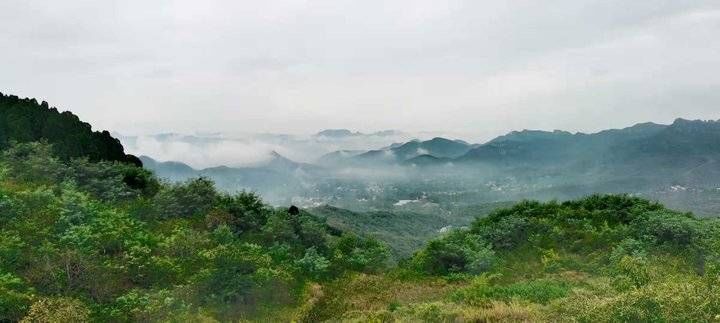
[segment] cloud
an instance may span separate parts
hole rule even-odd
[[[148,155],[155,159],[162,161],[182,161],[196,168],[202,168],[222,165],[233,166],[240,166],[263,162],[270,158],[269,152],[281,148],[262,142],[251,142],[221,139],[208,141],[198,140],[192,141],[186,140],[182,137],[159,138],[154,136],[142,136],[133,138],[133,142],[125,141],[126,150],[131,153],[142,155]]]
[[[119,134],[113,134],[120,139],[129,154],[146,155],[161,161],[180,161],[198,169],[217,166],[254,166],[269,160],[274,152],[298,162],[313,162],[323,155],[337,150],[368,150],[387,146],[395,142],[401,142],[409,140],[413,135],[399,132],[392,135],[361,135],[339,138],[331,138],[311,136],[300,136],[273,134],[246,134],[242,135],[202,134],[193,135],[169,134],[126,136]],[[418,134],[418,138],[428,138],[429,134]]]
[[[717,119],[720,60],[720,5],[717,1],[661,0],[655,1],[585,0],[531,1],[411,0],[391,1],[371,0],[191,1],[151,2],[136,0],[105,2],[78,0],[63,1],[7,0],[0,3],[0,28],[4,31],[0,59],[4,62],[0,80],[0,91],[42,99],[75,112],[98,127],[126,133],[221,131],[226,133],[243,132],[310,133],[323,128],[351,128],[368,132],[385,129],[454,131],[476,142],[518,128],[566,129],[590,131],[644,121],[666,122],[675,117]]]

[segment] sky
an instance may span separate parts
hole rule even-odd
[[[693,119],[720,119],[720,1],[645,0],[515,0],[511,1],[449,0],[265,0],[145,1],[133,0],[75,1],[0,0],[0,92],[45,100],[62,110],[71,110],[97,129],[107,129],[125,134],[180,133],[313,133],[325,128],[345,128],[367,132],[393,128],[409,132],[438,131],[476,142],[513,130],[535,129],[591,132],[649,121],[668,123],[678,117]]]

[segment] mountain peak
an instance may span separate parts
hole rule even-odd
[[[705,120],[695,119],[693,120],[681,118],[676,118],[672,124],[672,126],[689,125],[707,125],[720,124],[720,120],[716,121],[717,120]]]
[[[281,158],[282,159],[287,159],[276,151],[274,150],[273,149],[270,153],[270,157],[273,159]]]
[[[301,164],[290,159],[284,156],[273,150],[270,153],[270,158],[256,167],[260,167],[278,170],[293,170],[299,168]]]
[[[327,129],[317,133],[316,136],[320,137],[339,138],[349,137],[353,136],[362,135],[358,132],[353,132],[347,129]]]
[[[432,142],[455,142],[452,140],[441,137],[435,137],[427,141]]]

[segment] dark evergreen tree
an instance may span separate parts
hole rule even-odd
[[[44,141],[51,144],[56,155],[63,160],[67,160],[79,157],[86,157],[91,161],[118,161],[142,166],[141,161],[134,156],[126,154],[119,140],[113,137],[106,131],[93,131],[91,125],[80,120],[77,116],[70,112],[60,112],[55,108],[50,108],[47,102],[38,103],[35,99],[24,98],[0,93],[0,149],[6,149],[14,142],[22,143],[37,141]]]

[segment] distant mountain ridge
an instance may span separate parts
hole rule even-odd
[[[342,138],[358,136],[392,136],[401,135],[402,133],[398,131],[394,130],[387,130],[379,131],[371,133],[364,133],[356,131],[354,132],[347,129],[327,129],[319,132],[315,135],[316,137],[335,138]]]
[[[282,200],[285,193],[301,191],[305,188],[301,179],[314,176],[321,170],[318,166],[310,164],[296,162],[285,157],[278,153],[273,151],[267,161],[250,166],[237,167],[219,166],[196,169],[182,162],[172,161],[160,162],[148,156],[141,156],[140,158],[147,169],[152,170],[160,177],[175,181],[183,181],[191,178],[206,177],[213,179],[219,188],[230,191],[248,190],[260,193],[269,200]]]
[[[691,209],[706,214],[715,210],[711,208],[698,208],[695,201],[717,197],[720,206],[720,122],[677,119],[671,124],[640,123],[626,128],[606,130],[591,134],[532,130],[514,131],[479,145],[440,137],[427,140],[413,140],[373,150],[339,150],[325,155],[314,164],[297,163],[276,153],[266,164],[243,168],[219,167],[191,171],[179,164],[159,164],[144,160],[148,168],[154,169],[161,177],[209,176],[216,180],[220,187],[228,189],[250,189],[285,201],[294,196],[304,196],[310,205],[318,199],[330,202],[355,198],[357,203],[370,203],[379,190],[403,200],[425,192],[436,192],[444,199],[463,201],[474,196],[490,201],[498,200],[572,198],[598,192],[643,194],[679,208]],[[467,197],[453,197],[457,193]],[[397,202],[387,201],[386,206]]]
[[[455,158],[462,156],[472,148],[472,145],[460,140],[452,140],[440,137],[436,137],[427,141],[414,140],[404,143],[395,144],[376,150],[372,150],[365,152],[356,152],[352,153],[339,151],[328,154],[320,158],[326,165],[331,159],[335,164],[350,163],[363,163],[399,164],[420,156],[427,155],[440,159]]]
[[[427,166],[451,161],[462,163],[487,163],[499,166],[539,165],[549,163],[565,163],[582,157],[591,151],[607,157],[618,156],[619,152],[635,149],[639,151],[645,151],[652,147],[657,151],[664,144],[679,140],[671,138],[670,133],[675,132],[683,136],[716,136],[711,139],[705,138],[697,138],[685,139],[684,148],[702,146],[698,140],[710,140],[709,144],[720,137],[712,129],[719,123],[715,121],[693,121],[678,119],[670,125],[664,125],[653,123],[641,123],[627,128],[606,130],[591,134],[570,132],[558,130],[552,131],[530,130],[515,131],[495,138],[483,144],[470,144],[461,140],[455,140],[439,137],[424,141],[416,140],[395,144],[379,149],[362,152],[358,151],[338,151],[327,154],[320,159],[325,166],[330,161],[336,164],[378,163],[383,164],[413,164],[413,160]]]
[[[340,150],[329,153],[321,157],[317,163],[326,167],[362,164],[370,165],[377,164],[419,165],[429,166],[451,162],[464,164],[473,163],[480,163],[503,167],[525,166],[542,167],[549,165],[564,165],[589,160],[609,162],[628,161],[643,157],[677,158],[720,153],[720,122],[678,119],[671,124],[641,123],[626,128],[606,130],[595,133],[573,133],[558,130],[552,131],[531,130],[515,131],[495,138],[484,144],[470,144],[461,140],[455,140],[439,137],[424,141],[418,140],[394,144],[380,149],[367,151],[355,150]],[[275,152],[271,152],[269,164],[258,168],[270,168],[288,170],[316,167],[313,165],[294,162]],[[324,130],[318,134],[343,136],[359,134],[345,129]]]
[[[714,154],[720,152],[720,121],[693,121],[678,119],[668,126],[651,123],[642,123],[623,129],[607,130],[592,134],[577,133],[573,134],[562,131],[528,131],[514,132],[494,139],[471,150],[458,161],[469,162],[501,163],[505,165],[536,163],[564,163],[586,159],[622,160],[629,161],[641,157],[679,157],[683,154]]]

